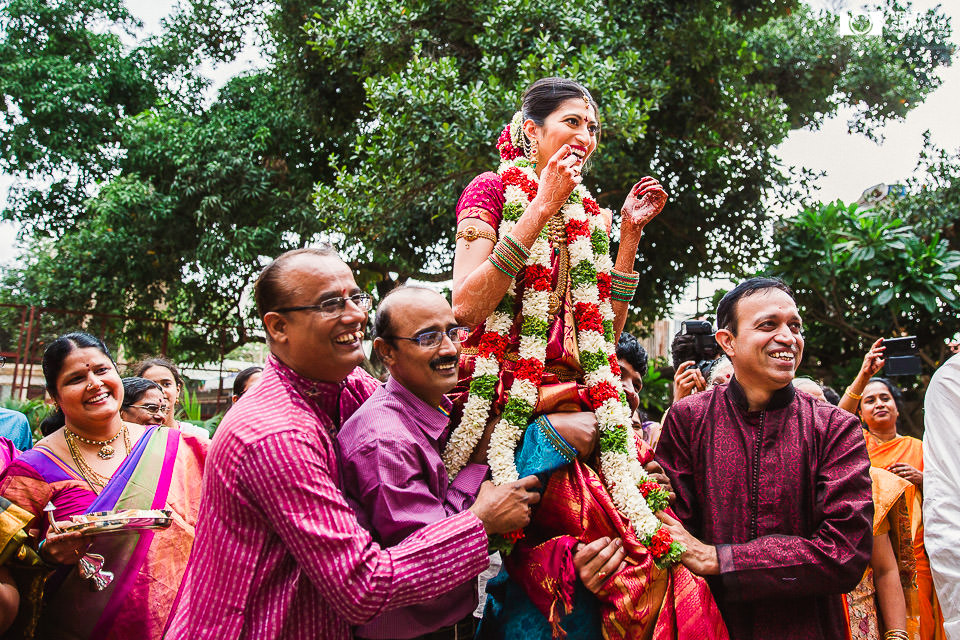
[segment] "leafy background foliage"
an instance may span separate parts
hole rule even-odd
[[[120,0],[3,0],[0,4],[0,168],[19,179],[3,217],[20,223],[27,252],[22,265],[6,271],[0,300],[225,325],[221,330],[184,326],[171,335],[170,354],[184,362],[201,362],[257,337],[248,296],[251,281],[267,257],[326,238],[336,241],[366,287],[381,293],[411,277],[441,281],[450,276],[455,201],[472,176],[496,166],[493,142],[530,82],[550,73],[577,78],[589,86],[601,104],[603,138],[587,182],[603,204],[618,210],[627,189],[644,174],[659,176],[672,196],[667,210],[646,232],[637,268],[643,276],[635,302],[636,320],[648,320],[663,312],[691,278],[758,269],[768,248],[771,202],[796,202],[810,174],[782,167],[773,150],[793,127],[817,126],[844,105],[858,109],[849,128],[872,136],[880,124],[903,116],[937,86],[936,70],[950,60],[948,21],[935,10],[908,21],[908,6],[889,0],[884,6],[888,26],[882,38],[840,38],[834,17],[795,1],[643,0],[599,4],[576,0],[480,0],[467,4],[439,0],[183,1],[156,37],[134,40],[137,25]],[[199,63],[231,61],[250,39],[265,51],[263,68],[235,76],[212,98]],[[159,338],[152,325],[129,323],[115,328],[119,340],[133,355],[156,350]],[[934,184],[921,198],[957,198]]]
[[[929,221],[931,211],[924,207],[932,198],[938,200],[946,194],[939,188],[935,197],[926,192],[867,211],[839,201],[810,207],[777,225],[774,235],[775,250],[765,271],[785,280],[794,289],[805,325],[806,352],[803,370],[835,385],[839,392],[854,378],[866,351],[877,338],[916,334],[925,375],[895,380],[906,389],[911,410],[906,417],[910,431],[921,434],[922,420],[917,406],[929,381],[929,375],[950,355],[945,344],[960,332],[960,253]]]

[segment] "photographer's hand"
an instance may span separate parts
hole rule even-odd
[[[864,383],[879,372],[883,368],[885,361],[883,354],[886,348],[883,344],[883,337],[874,342],[870,349],[865,355],[860,371],[858,375],[858,379],[864,379]]]
[[[701,372],[694,361],[688,361],[681,364],[675,373],[674,380],[675,387],[674,392],[674,402],[682,398],[697,392],[704,391],[707,385],[706,381]]]
[[[837,406],[849,412],[856,414],[859,407],[860,396],[870,379],[881,370],[885,362],[883,355],[886,348],[882,345],[884,339],[880,338],[873,343],[870,349],[865,355],[860,369],[854,381],[848,386]]]

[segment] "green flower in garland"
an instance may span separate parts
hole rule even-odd
[[[599,436],[601,451],[606,451],[628,454],[628,448],[627,439],[628,435],[626,429],[620,428],[608,429],[601,430]]]
[[[584,285],[595,284],[597,275],[596,268],[586,260],[582,260],[571,269],[570,274],[572,286],[576,287]]]
[[[594,352],[581,352],[580,357],[580,361],[584,371],[589,372],[595,371],[608,362],[607,356],[601,351]]]
[[[546,337],[548,330],[548,322],[533,316],[524,316],[522,326],[520,331],[521,335],[540,337]]]
[[[492,400],[494,395],[498,379],[496,375],[490,375],[476,377],[471,381],[469,389],[469,394],[475,394],[487,400]]]
[[[521,425],[525,426],[529,417],[533,411],[533,406],[521,398],[511,397],[504,408],[503,417],[509,423],[515,425]]]

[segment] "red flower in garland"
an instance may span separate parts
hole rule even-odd
[[[514,371],[515,378],[527,380],[537,385],[541,383],[544,367],[543,363],[536,359],[532,358],[522,358],[517,361]]]
[[[519,185],[526,177],[520,169],[516,167],[510,167],[503,171],[501,177],[505,184]]]
[[[521,151],[513,145],[510,134],[510,125],[507,125],[498,138],[496,146],[500,152],[501,158],[508,161],[515,159],[521,155]]]
[[[596,409],[603,404],[606,400],[619,398],[619,390],[607,381],[603,381],[589,388],[587,393],[590,397],[593,408]]]
[[[583,204],[585,211],[588,216],[595,216],[600,214],[600,210],[599,206],[596,201],[591,198],[583,198]]]
[[[570,220],[566,226],[566,234],[569,240],[571,241],[578,237],[583,236],[589,238],[591,234],[589,221],[585,220]]]
[[[610,299],[612,283],[611,276],[609,273],[597,272],[597,284],[600,300],[602,301]]]
[[[602,316],[597,305],[590,303],[582,302],[578,302],[575,306],[574,312],[576,324],[578,331],[593,330],[603,334]]]
[[[524,529],[518,529],[501,535],[507,541],[514,544],[524,537]]]
[[[648,548],[653,555],[658,558],[667,554],[670,552],[673,540],[669,532],[665,527],[661,527],[651,538],[650,544]]]
[[[550,291],[552,287],[552,275],[550,270],[543,266],[538,264],[533,264],[525,267],[525,274],[524,285],[538,291]]]
[[[611,354],[608,358],[608,362],[612,372],[618,379],[623,375],[620,367],[619,362],[615,354]]]
[[[495,332],[486,332],[481,339],[478,350],[479,357],[487,357],[494,354],[498,361],[502,361],[508,344],[508,337],[499,334]]]
[[[660,485],[656,481],[648,480],[641,483],[638,487],[640,491],[645,499],[651,492],[660,490],[661,489]]]
[[[537,185],[526,176],[522,170],[516,167],[510,167],[503,172],[501,177],[505,184],[516,186],[525,192],[527,196],[531,199],[537,194]]]

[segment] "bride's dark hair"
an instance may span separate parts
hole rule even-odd
[[[546,117],[553,113],[565,100],[586,98],[594,109],[597,118],[599,118],[599,106],[587,89],[579,83],[573,80],[556,77],[548,77],[536,81],[523,93],[521,113],[524,120],[529,119],[539,126],[543,125]]]

